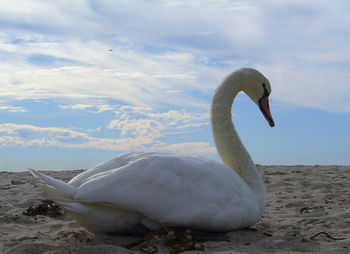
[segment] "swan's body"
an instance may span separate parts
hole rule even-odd
[[[272,127],[273,121],[268,109],[267,98],[271,89],[267,79],[258,71],[251,69],[240,69],[226,78],[216,91],[213,100],[211,114],[213,132],[218,151],[225,164],[220,163],[202,158],[198,158],[160,153],[132,153],[124,155],[98,165],[76,176],[70,182],[65,183],[36,171],[31,170],[34,175],[40,179],[49,195],[69,213],[82,225],[94,232],[120,232],[131,231],[140,224],[152,230],[156,229],[162,226],[176,226],[213,231],[228,231],[234,229],[246,227],[256,223],[263,214],[265,207],[265,186],[249,155],[243,146],[233,126],[231,119],[231,108],[234,97],[239,91],[244,90],[260,107]]]

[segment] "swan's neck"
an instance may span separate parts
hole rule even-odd
[[[265,204],[265,186],[262,179],[253,162],[249,154],[242,143],[233,125],[231,115],[231,110],[234,98],[241,90],[243,78],[240,76],[243,74],[237,72],[227,77],[216,90],[212,101],[211,114],[212,128],[217,150],[224,164],[238,173],[256,195],[259,195],[258,199],[260,198]]]

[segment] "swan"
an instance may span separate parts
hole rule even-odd
[[[136,152],[125,154],[97,165],[76,176],[67,183],[31,169],[31,173],[38,179],[50,198],[54,200],[81,225],[95,233],[117,233],[130,232],[140,225],[151,230],[156,230],[164,226],[184,227],[196,230],[225,232],[250,226],[258,222],[264,212],[266,204],[265,198],[266,192],[265,185],[250,156],[241,141],[235,129],[231,119],[231,109],[234,98],[241,91],[245,92],[258,106],[271,127],[275,126],[270,112],[268,98],[271,91],[270,83],[266,77],[257,70],[249,68],[242,68],[232,73],[225,78],[216,90],[212,100],[211,111],[211,118],[212,130],[217,150],[224,164],[209,159],[153,152]]]

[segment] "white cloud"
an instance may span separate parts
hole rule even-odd
[[[0,124],[0,146],[39,146],[104,149],[119,151],[142,150],[158,150],[180,153],[196,153],[200,155],[214,152],[214,148],[205,142],[196,142],[178,143],[169,135],[177,134],[178,141],[190,136],[188,132],[195,132],[193,139],[199,137],[198,132],[204,130],[203,141],[208,140],[209,108],[211,93],[223,77],[232,71],[241,67],[256,67],[270,79],[272,86],[272,104],[279,105],[279,110],[290,109],[296,106],[314,108],[334,112],[350,112],[350,75],[348,70],[350,59],[350,18],[348,1],[304,0],[261,0],[161,0],[139,1],[113,0],[62,0],[52,1],[18,0],[14,1],[0,1],[0,57],[0,112],[12,112],[24,119],[16,117],[15,121],[28,124]],[[93,113],[90,121],[76,121],[87,112]],[[70,128],[39,127],[49,125],[74,127]],[[57,105],[68,112],[51,110]],[[85,130],[74,128],[75,123]],[[162,140],[171,140],[168,144]],[[57,119],[52,114],[58,113]]]
[[[277,65],[265,66],[265,72],[272,77],[271,81],[273,85],[273,97],[279,101],[288,104],[320,109],[328,111],[339,112],[350,112],[350,74],[347,70],[347,68],[333,67],[326,67],[318,68],[302,66],[294,66],[290,64],[279,64]]]
[[[154,139],[161,137],[163,137],[177,129],[182,128],[199,127],[208,124],[209,117],[208,113],[201,113],[189,112],[182,110],[170,110],[166,112],[159,113],[155,113],[149,108],[122,106],[116,112],[116,119],[111,121],[108,125],[107,128],[120,130],[122,136],[127,136],[129,135],[134,136],[151,137]]]
[[[69,109],[73,110],[77,109],[78,110],[82,110],[87,109],[93,107],[93,105],[81,104],[75,104],[73,105],[59,105],[60,108],[68,110]]]
[[[176,129],[182,129],[194,127],[198,127],[206,125],[210,125],[210,123],[208,122],[201,122],[197,123],[190,123],[177,126],[176,125]]]
[[[156,113],[155,110],[149,107],[124,106],[116,105],[97,105],[76,104],[72,105],[61,105],[60,107],[66,110],[83,110],[88,109],[94,113],[98,112],[99,113],[107,111],[113,111],[116,115],[116,119],[110,121],[106,128],[111,129],[115,129],[120,130],[120,136],[125,137],[129,136],[136,137],[148,137],[154,139],[166,136],[168,134],[180,133],[177,129],[183,129],[203,126],[209,124],[209,113],[190,112],[183,110],[171,110],[160,113]]]
[[[0,133],[4,133],[0,138],[0,147],[13,146],[40,146],[49,147],[72,148],[90,148],[102,150],[129,151],[150,151],[177,152],[181,154],[194,155],[206,155],[214,153],[214,149],[206,142],[193,142],[173,144],[169,144],[155,140],[154,137],[141,136],[133,137],[125,137],[117,139],[96,137],[89,136],[87,133],[66,128],[48,127],[40,127],[27,124],[23,125],[8,123],[4,124],[0,124]]]
[[[63,105],[59,105],[59,108],[61,108],[65,110],[84,110],[89,109],[89,112],[94,113],[100,113],[108,111],[115,111],[119,109],[121,107],[117,105],[100,104],[98,103],[94,104],[79,104]]]
[[[15,54],[15,58],[0,65],[3,70],[0,76],[0,82],[4,85],[0,86],[0,96],[4,101],[34,99],[53,99],[61,103],[86,104],[87,100],[100,104],[111,99],[138,106],[153,106],[166,104],[171,105],[200,106],[204,103],[199,99],[185,92],[182,96],[166,92],[186,86],[196,88],[198,72],[190,66],[194,66],[194,60],[190,54],[184,52],[164,54],[160,56],[149,55],[145,53],[139,53],[127,48],[115,49],[112,54],[105,49],[109,47],[99,42],[51,42],[46,46],[23,43],[17,46],[14,52],[8,50],[7,54]],[[66,66],[34,66],[26,62],[26,58],[23,59],[23,54],[29,56],[33,54],[41,54],[53,56],[57,58],[65,58],[82,63],[80,65],[74,64],[65,64]],[[184,62],[182,66],[175,63],[179,60]],[[80,53],[83,48],[87,54]]]
[[[115,120],[111,121],[107,127],[111,129],[119,129],[121,132],[121,136],[129,136],[127,135],[138,136],[156,138],[163,136],[162,131],[166,128],[163,124],[158,121],[150,119],[135,119],[131,120]]]
[[[170,126],[174,126],[180,123],[189,123],[195,121],[209,120],[209,113],[201,113],[187,112],[183,110],[179,111],[180,110],[169,110],[171,111],[160,113],[148,113],[147,115],[152,118],[157,119],[163,119],[167,121],[168,121]]]
[[[14,112],[14,113],[21,112],[26,112],[28,111],[24,108],[20,106],[16,106],[4,105],[0,105],[0,112],[1,110],[5,111]]]
[[[347,1],[331,1],[249,1],[207,0],[203,2],[193,1],[86,1],[80,0],[73,3],[67,0],[51,2],[27,0],[14,3],[0,2],[0,16],[5,28],[0,36],[2,58],[0,80],[0,100],[7,104],[13,100],[34,99],[52,99],[68,105],[81,104],[108,105],[107,100],[116,100],[132,106],[159,108],[165,104],[183,108],[202,107],[208,103],[208,98],[196,94],[193,89],[209,93],[221,78],[230,71],[242,66],[259,67],[273,82],[274,92],[272,96],[285,104],[318,108],[324,110],[349,112],[349,78],[345,73],[350,59],[349,40],[350,20]],[[39,66],[31,64],[29,60],[32,55],[42,55],[57,58],[57,63]],[[318,99],[311,98],[304,91],[316,91],[321,82],[323,88],[317,91]],[[328,81],[333,85],[323,84],[323,80],[332,76]],[[296,83],[300,92],[293,92]],[[99,110],[112,110],[107,107]],[[64,63],[62,59],[70,60]]]
[[[156,107],[165,104],[187,108],[194,106],[201,107],[207,103],[188,89],[210,90],[227,71],[206,66],[208,53],[194,48],[189,44],[178,44],[177,40],[184,40],[193,33],[198,37],[198,41],[207,42],[213,34],[206,31],[221,27],[221,23],[227,23],[233,15],[224,15],[225,19],[216,24],[207,12],[225,10],[229,7],[245,6],[242,1],[233,4],[225,1],[208,1],[208,9],[194,8],[189,11],[187,5],[180,4],[174,9],[168,7],[169,1],[160,2],[158,1],[131,3],[107,1],[93,2],[86,6],[85,1],[75,2],[72,8],[77,15],[72,16],[65,0],[51,4],[28,1],[24,4],[32,7],[25,12],[10,5],[0,7],[4,19],[21,29],[21,33],[17,34],[15,28],[12,33],[2,35],[2,50],[10,56],[0,67],[5,71],[0,76],[0,82],[6,85],[0,87],[0,93],[6,100],[43,99],[51,99],[68,104],[86,104],[87,100],[100,102],[109,99],[119,100],[131,105]],[[33,55],[50,56],[59,59],[67,59],[74,62],[56,66],[34,66],[26,61]],[[34,30],[38,27],[38,32],[22,30],[14,20],[19,20],[26,24],[31,24]],[[60,31],[60,37],[54,32],[48,33],[39,29],[46,18],[45,26]],[[96,26],[87,26],[89,30],[80,30],[78,38],[71,31],[92,22]],[[173,23],[174,18],[178,18],[178,12],[182,12],[181,24]],[[236,13],[234,20],[244,19],[245,14]],[[156,45],[155,53],[146,49],[151,45]],[[146,9],[151,10],[158,15],[147,15]],[[203,24],[211,25],[203,31]],[[115,18],[122,19],[123,27]],[[143,29],[144,25],[156,29]],[[197,2],[191,2],[191,6],[195,7]],[[137,19],[128,20],[136,14]],[[49,12],[54,18],[48,19]],[[238,37],[238,29],[233,35]],[[192,12],[196,10],[195,20]],[[144,41],[149,41],[149,44],[143,45]],[[68,33],[67,25],[71,28]],[[158,25],[161,19],[162,26]],[[107,50],[113,47],[113,51]],[[182,91],[179,97],[178,91]]]
[[[81,132],[66,128],[54,127],[40,127],[27,124],[2,123],[1,125],[0,123],[0,133],[3,133],[11,135],[20,135],[21,132],[25,132],[27,134],[33,134],[37,136],[41,136],[59,138],[65,139],[84,138],[86,137],[86,134]]]
[[[112,105],[98,105],[96,106],[97,110],[96,112],[99,113],[107,111],[112,111],[116,109],[116,106]]]

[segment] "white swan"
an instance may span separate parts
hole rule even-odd
[[[253,225],[259,220],[265,210],[265,186],[262,179],[249,155],[235,130],[231,120],[231,108],[233,100],[238,92],[243,91],[257,104],[271,126],[275,126],[269,110],[268,97],[271,91],[270,83],[261,73],[254,69],[244,68],[238,70],[227,76],[215,92],[212,103],[211,112],[212,129],[217,149],[225,165],[208,159],[159,153],[132,153],[120,156],[91,168],[73,178],[70,182],[66,183],[31,169],[32,174],[38,177],[51,198],[70,214],[83,226],[93,232],[122,232],[131,231],[140,224],[152,230],[157,229],[162,226],[177,226],[210,231],[228,231]]]

